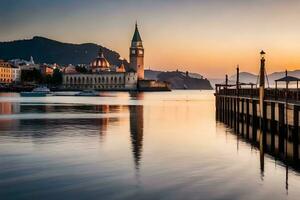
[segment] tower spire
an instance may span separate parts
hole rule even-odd
[[[132,40],[132,42],[142,42],[141,38],[138,28],[137,20],[136,22],[135,25],[135,30]]]
[[[142,42],[141,37],[138,30],[138,25],[136,21],[135,25],[135,29],[131,43],[130,50],[130,66],[136,73],[137,71],[138,79],[139,80],[143,80],[144,78],[144,50]]]

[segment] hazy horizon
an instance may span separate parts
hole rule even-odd
[[[94,43],[99,44],[118,52],[123,57],[128,59],[128,51],[134,28],[134,22],[138,21],[140,33],[144,43],[145,51],[145,68],[165,70],[179,70],[196,72],[211,78],[222,78],[225,73],[234,75],[236,66],[238,63],[242,71],[257,73],[259,64],[259,50],[264,49],[267,54],[267,68],[268,72],[300,69],[300,28],[297,24],[300,15],[298,11],[300,7],[300,2],[293,0],[282,1],[278,0],[255,0],[251,1],[223,0],[190,0],[184,1],[172,0],[160,1],[156,0],[148,1],[101,1],[91,0],[87,1],[71,0],[54,1],[40,0],[0,0],[0,25],[2,29],[0,33],[0,41],[7,41],[32,38],[34,36],[41,36],[67,43]]]

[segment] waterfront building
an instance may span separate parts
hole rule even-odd
[[[21,81],[21,70],[19,66],[11,66],[11,72],[12,82],[17,83]]]
[[[130,66],[133,70],[137,72],[138,80],[143,80],[144,78],[144,50],[142,41],[141,37],[139,33],[137,23],[135,26],[135,31],[132,40],[130,50],[130,56],[129,54],[130,60]]]
[[[17,59],[19,58],[10,60],[8,61],[14,65],[21,65],[19,66],[26,65],[35,65],[35,63],[33,57],[31,56],[29,61],[22,59]]]
[[[130,69],[126,70],[126,69],[123,63],[119,66],[115,66],[111,65],[105,57],[102,49],[100,47],[97,57],[93,60],[92,60],[86,73],[81,73],[77,71],[75,67],[70,65],[62,70],[63,74],[63,89],[88,89],[111,90],[136,90],[138,86],[138,80],[144,79],[144,68],[143,53],[144,51],[141,38],[136,24],[135,30],[131,44],[130,51]]]
[[[126,72],[124,65],[122,65],[116,69],[112,66],[111,67],[109,63],[104,56],[102,49],[100,49],[98,55],[90,64],[90,69],[87,73],[83,73],[77,72],[74,66],[70,65],[62,70],[63,74],[63,87],[66,89],[89,89],[110,90],[135,90],[137,86],[137,77],[136,72],[132,71]]]
[[[40,65],[35,63],[33,57],[31,56],[29,61],[22,59],[13,59],[9,61],[13,66],[21,67],[20,68],[20,70],[31,70],[35,69],[39,70],[40,69]]]
[[[53,68],[55,68],[51,66],[46,64],[44,64],[40,66],[40,71],[42,76],[52,76],[53,74]]]
[[[13,82],[12,72],[12,68],[11,64],[2,60],[0,60],[0,83],[4,84],[8,84]]]
[[[63,84],[62,89],[87,89],[110,90],[129,90],[152,91],[166,91],[170,90],[169,84],[165,82],[154,80],[144,80],[144,50],[142,40],[136,23],[135,29],[129,50],[130,64],[129,69],[126,69],[123,63],[119,66],[114,66],[109,63],[105,57],[102,49],[100,48],[99,52],[97,57],[91,61],[89,66],[85,71],[85,73],[77,71],[75,67],[70,65],[62,70],[63,74]]]

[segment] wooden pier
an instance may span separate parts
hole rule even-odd
[[[264,68],[264,57],[262,57],[261,62],[260,79],[259,86],[252,84],[245,84],[239,83],[238,76],[236,84],[232,85],[229,85],[227,79],[224,84],[217,84],[215,93],[216,119],[224,123],[234,130],[238,134],[258,144],[259,148],[263,152],[267,151],[284,159],[299,162],[299,125],[300,97],[298,89],[288,89],[287,87],[284,89],[266,89],[264,86],[265,69]]]

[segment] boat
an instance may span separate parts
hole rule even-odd
[[[42,86],[43,87],[38,87],[34,89],[30,92],[22,92],[19,94],[23,97],[40,97],[51,96],[52,94],[49,88]]]
[[[97,92],[93,90],[85,90],[80,92],[76,94],[74,95],[76,96],[99,96],[99,92]]]

